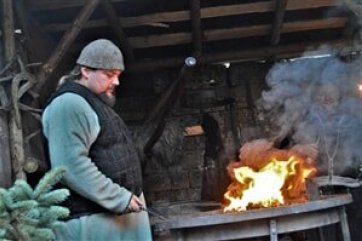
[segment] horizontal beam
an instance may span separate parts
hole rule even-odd
[[[256,26],[240,27],[236,28],[220,29],[204,31],[203,35],[204,37],[204,41],[214,41],[230,39],[251,37],[252,36],[264,36],[270,34],[272,26],[270,25],[254,25]],[[128,38],[133,48],[144,48],[186,44],[192,41],[191,33],[187,32],[179,32],[181,33],[176,33],[160,35],[152,35],[137,37],[130,37]],[[325,29],[342,28],[346,26],[348,19],[340,17],[336,17],[332,18],[291,22],[285,22],[281,30],[281,33],[288,33],[320,29]]]
[[[362,46],[356,45],[350,40],[340,39],[341,40],[308,42],[295,44],[271,46],[258,48],[250,48],[246,50],[221,52],[210,54],[205,54],[202,58],[198,60],[198,64],[230,62],[241,62],[256,61],[270,59],[293,58],[301,56],[306,50],[316,49],[323,45],[327,45],[346,54],[355,51],[362,51]],[[139,62],[126,66],[127,70],[131,72],[136,71],[150,71],[168,68],[179,67],[183,65],[185,58],[183,57],[176,57],[172,58],[155,59],[145,62]],[[348,53],[344,51],[348,50]]]
[[[87,0],[50,0],[52,1],[46,0],[30,0],[28,4],[30,8],[31,11],[37,11],[52,10],[56,10],[66,8],[76,7],[80,7],[84,6],[87,2]],[[124,0],[111,0],[111,2],[122,2],[126,0]]]
[[[261,2],[242,4],[229,5],[213,7],[201,8],[201,19],[220,17],[256,13],[270,12],[275,10],[275,5],[274,1],[269,1],[265,2]],[[121,17],[119,20],[124,28],[134,27],[148,25],[156,23],[168,23],[184,21],[190,21],[190,14],[188,9],[183,11],[162,12],[132,17]],[[298,10],[311,9],[323,7],[332,7],[336,5],[336,0],[290,0],[285,10]],[[45,30],[49,32],[55,32],[64,31],[68,29],[72,23],[54,23],[52,24],[48,24],[44,26]],[[88,22],[83,28],[94,28],[108,25],[106,19],[89,20]],[[33,10],[37,10],[34,7]]]

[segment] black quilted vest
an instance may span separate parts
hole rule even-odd
[[[103,174],[111,179],[116,183],[124,187],[138,196],[142,193],[142,173],[140,160],[137,151],[127,127],[123,121],[113,109],[87,88],[77,83],[69,82],[59,88],[50,98],[47,103],[47,106],[57,97],[67,92],[71,92],[81,96],[92,106],[98,117],[101,130],[96,140],[91,147],[89,155],[91,159],[98,168]],[[70,187],[66,186],[71,192],[71,194],[64,204],[69,208],[73,217],[82,216],[80,215],[100,212],[106,212],[104,208],[72,191]]]

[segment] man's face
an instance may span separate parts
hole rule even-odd
[[[82,72],[82,73],[86,80],[85,85],[96,94],[100,96],[106,100],[107,102],[111,100],[111,103],[115,101],[115,89],[119,84],[119,76],[123,73],[119,70],[105,70],[101,69],[93,70],[88,68],[84,68]]]

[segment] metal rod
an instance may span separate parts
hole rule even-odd
[[[168,218],[165,217],[157,212],[150,210],[150,209],[143,206],[139,208],[141,209],[140,210],[147,212],[151,215],[152,215],[164,221],[168,221]]]

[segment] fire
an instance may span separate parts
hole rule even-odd
[[[233,183],[228,187],[228,191],[224,195],[225,199],[230,203],[224,208],[224,212],[233,211],[244,211],[251,208],[266,207],[272,207],[299,202],[303,202],[308,200],[306,193],[306,178],[310,177],[316,173],[316,168],[306,162],[302,159],[295,156],[290,156],[288,160],[278,160],[274,158],[258,170],[254,167],[244,166],[238,167],[233,169],[235,177]]]

